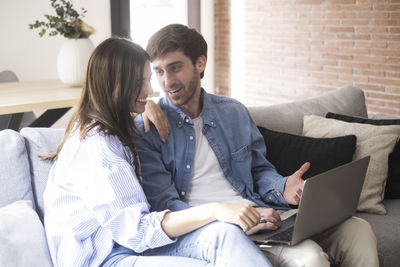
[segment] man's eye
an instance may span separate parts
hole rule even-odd
[[[156,75],[162,75],[163,71],[161,70],[155,70]]]
[[[175,72],[179,70],[181,67],[179,66],[173,66],[172,65],[171,70]]]

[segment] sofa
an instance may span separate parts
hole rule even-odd
[[[24,128],[19,132],[8,130],[0,131],[0,181],[2,185],[0,191],[0,266],[52,266],[48,250],[43,225],[43,193],[51,163],[42,161],[37,156],[44,155],[56,148],[63,135],[64,129],[42,128]],[[250,113],[257,125],[271,130],[301,136],[303,129],[303,115],[314,115],[325,116],[327,112],[331,112],[359,117],[367,117],[367,111],[363,91],[354,87],[344,87],[325,93],[318,97],[278,105],[266,106],[248,107]],[[400,252],[397,248],[400,244],[400,199],[384,199],[383,204],[386,210],[386,215],[375,214],[368,212],[358,212],[357,215],[370,223],[377,237],[380,266],[397,266],[400,261]]]

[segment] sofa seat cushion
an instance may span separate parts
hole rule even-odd
[[[400,224],[400,199],[385,199],[383,203],[386,207],[387,213],[386,215],[381,215],[366,213],[357,213],[356,216],[363,218],[369,222],[377,238],[378,246],[378,251],[380,263],[380,266],[399,266],[400,251],[399,248],[400,240],[399,242]]]
[[[0,241],[0,266],[11,266],[16,267],[35,266],[48,267],[52,266],[51,259],[48,248],[44,228],[36,213],[32,207],[32,202],[28,200],[19,200],[0,209]]]
[[[25,142],[22,136],[18,132],[11,130],[0,131],[0,145],[1,149],[0,158],[0,207],[2,207],[18,200],[28,200],[33,201],[33,198],[31,182],[31,177],[29,169],[28,155],[25,146]]]

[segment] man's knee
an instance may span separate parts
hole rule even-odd
[[[361,263],[359,266],[378,266],[377,241],[375,235],[369,223],[363,219],[357,217],[353,217],[344,222],[344,231],[342,232],[343,248],[349,256],[347,257],[350,264],[344,265],[345,266],[356,266],[355,262]],[[351,240],[344,240],[347,238],[351,238]],[[364,262],[366,264],[361,264]]]
[[[296,259],[296,262],[299,263],[297,266],[313,267],[321,266],[329,266],[329,258],[328,256],[317,243],[309,239],[307,239],[299,244],[298,247],[299,251],[297,251],[303,255],[299,258],[301,259]]]
[[[363,219],[358,217],[353,216],[344,222],[342,223],[341,227],[342,237],[345,238],[350,238],[354,239],[357,243],[363,243],[367,242],[369,244],[373,247],[376,247],[376,238],[374,233],[369,223]]]
[[[309,239],[307,239],[295,246],[290,246],[263,248],[264,253],[274,265],[282,267],[329,267],[329,258],[328,256],[317,243]]]

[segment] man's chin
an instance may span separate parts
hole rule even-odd
[[[182,105],[182,103],[181,98],[174,98],[171,96],[167,96],[171,103],[176,106],[178,107]]]

